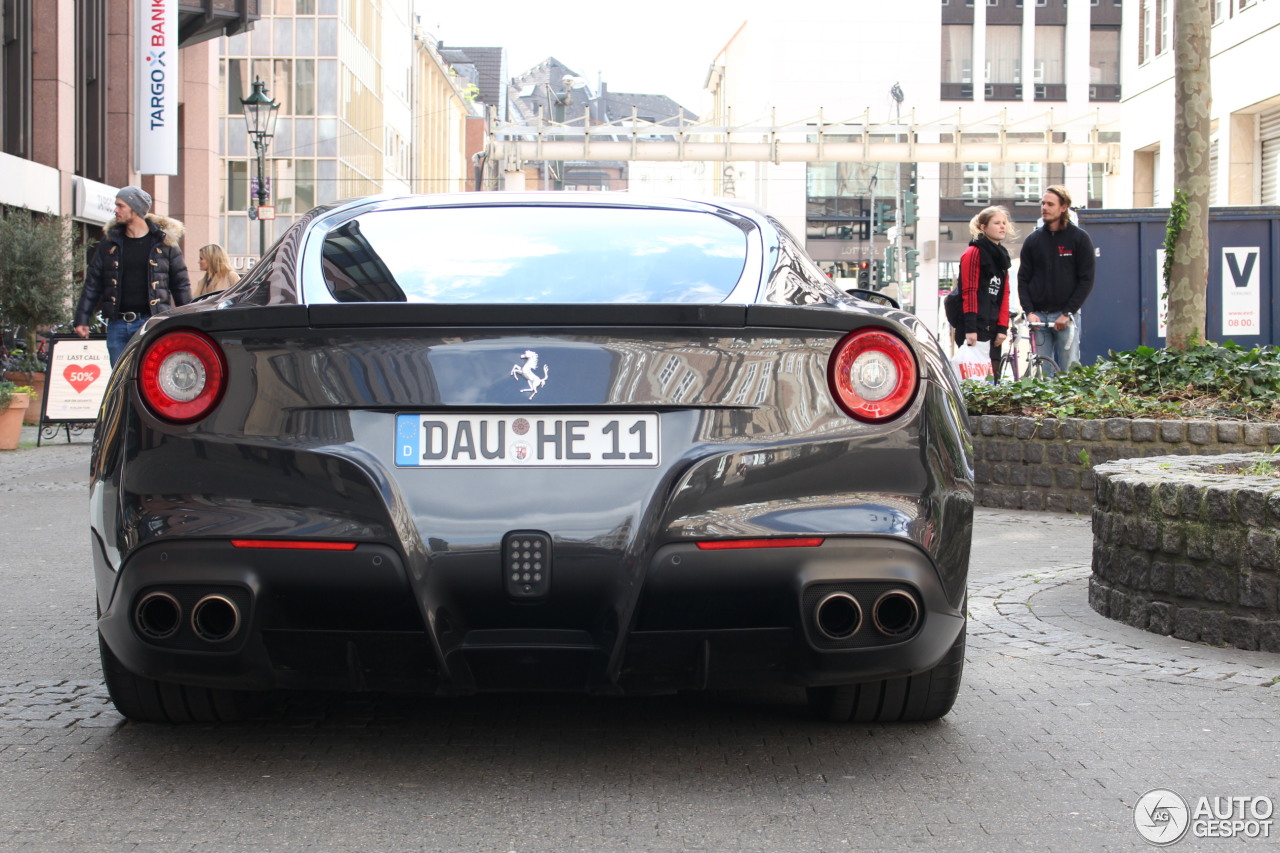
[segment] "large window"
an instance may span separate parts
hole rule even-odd
[[[1172,11],[1175,0],[1157,0],[1158,40],[1158,53],[1163,54],[1170,50],[1172,33]]]
[[[223,212],[247,210],[249,203],[249,192],[248,163],[244,161],[227,161],[227,193],[225,198]]]
[[[316,205],[315,170],[315,161],[311,159],[278,159],[273,161],[276,175],[276,182],[273,188],[279,214],[300,214],[306,212]]]
[[[316,61],[312,59],[295,59],[294,64],[294,77],[296,85],[294,99],[294,115],[316,115]]]
[[[897,197],[899,176],[908,181],[906,167],[897,163],[813,162],[807,164],[807,197],[806,234],[809,239],[866,240],[871,238],[871,212],[874,201],[887,202]],[[826,137],[829,142],[854,142],[862,140],[860,136],[833,135]],[[890,141],[892,135],[872,135],[872,141]]]
[[[1027,162],[1025,163],[1016,163],[1014,170],[1014,198],[1020,202],[1036,202],[1042,197],[1044,185],[1042,163]]]
[[[940,171],[940,196],[943,218],[953,218],[972,215],[972,207],[990,204],[1002,204],[1011,208],[1015,219],[1025,219],[1032,208],[1037,207],[1045,187],[1063,182],[1065,166],[1059,163],[1027,162],[969,162],[965,163],[942,163]],[[1009,134],[1009,142],[1032,141],[1034,134]],[[983,134],[967,141],[981,142]]]
[[[989,25],[986,29],[986,66],[985,81],[987,85],[987,98],[994,100],[1021,100],[1021,27],[1005,25]]]
[[[985,204],[990,201],[992,195],[991,162],[970,162],[963,164],[963,181],[962,196],[967,202],[975,204]]]
[[[1174,0],[1139,0],[1139,21],[1140,27],[1139,64],[1145,63],[1170,50],[1172,23],[1171,19]]]
[[[1035,65],[1034,82],[1041,84],[1064,84],[1065,26],[1036,26],[1035,31]]]
[[[1139,64],[1144,63],[1154,56],[1155,44],[1155,0],[1140,0],[1139,13]]]
[[[1046,25],[1035,27],[1035,53],[1033,79],[1036,100],[1066,100],[1065,73],[1065,26],[1055,25]]]
[[[98,182],[106,183],[106,92],[107,88],[105,51],[106,35],[105,0],[83,0],[76,4],[75,38],[76,48],[76,75],[75,170],[76,174]]]
[[[1120,97],[1120,29],[1116,27],[1090,29],[1090,99],[1097,101],[1118,101]]]
[[[32,155],[32,100],[33,78],[31,55],[33,46],[32,35],[31,0],[6,0],[3,4],[3,36],[0,40],[0,149],[11,155],[28,158]]]
[[[972,80],[973,26],[965,24],[947,24],[942,27],[942,99],[969,99],[973,98]]]

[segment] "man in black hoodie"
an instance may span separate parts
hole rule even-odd
[[[1037,350],[1052,356],[1061,370],[1068,370],[1079,363],[1080,329],[1080,310],[1094,284],[1095,252],[1089,234],[1070,221],[1071,198],[1066,187],[1056,185],[1046,189],[1041,201],[1041,210],[1044,226],[1031,233],[1025,240],[1021,249],[1018,276],[1019,302],[1029,321],[1052,323],[1052,329],[1033,329]]]

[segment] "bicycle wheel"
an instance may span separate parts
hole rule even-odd
[[[1058,366],[1052,357],[1041,355],[1037,355],[1032,359],[1027,371],[1027,378],[1036,380],[1054,377],[1060,372]]]
[[[1006,354],[1001,358],[1000,365],[1000,370],[997,377],[997,382],[1019,381],[1019,367],[1018,362],[1015,356],[1011,354]]]

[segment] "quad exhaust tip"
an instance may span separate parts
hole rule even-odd
[[[864,625],[864,608],[852,593],[838,590],[824,595],[814,607],[812,615],[813,625],[819,634],[828,641],[839,642],[850,640]],[[889,590],[881,594],[870,607],[871,627],[881,636],[892,639],[904,638],[916,631],[921,621],[920,607],[915,597],[908,591],[899,588]]]
[[[876,601],[872,609],[873,626],[882,634],[889,637],[899,637],[912,633],[920,623],[920,608],[914,597],[903,589],[893,589],[882,594]]]
[[[848,593],[837,591],[824,596],[815,607],[815,624],[820,634],[828,640],[837,641],[846,640],[853,636],[862,624],[863,616],[862,609],[856,598]]]
[[[200,599],[192,609],[191,621],[192,629],[199,638],[212,643],[224,642],[233,638],[239,632],[241,621],[239,607],[225,595],[211,594]]]
[[[134,620],[137,630],[145,637],[156,640],[162,640],[171,637],[179,630],[182,620],[182,611],[180,605],[174,596],[166,592],[154,591],[144,596],[135,607]]]

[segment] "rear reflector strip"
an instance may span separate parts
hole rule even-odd
[[[235,548],[258,549],[322,550],[329,551],[351,551],[355,549],[358,543],[354,542],[339,542],[292,540],[262,540],[239,539],[230,541]]]
[[[810,537],[808,538],[769,539],[756,539],[705,541],[696,543],[698,548],[702,550],[757,549],[766,548],[817,547],[823,545],[824,537]]]

